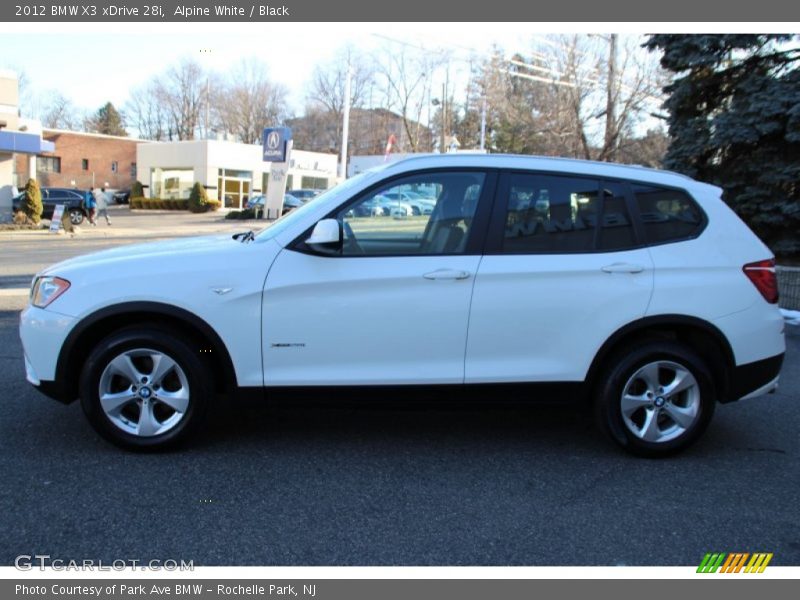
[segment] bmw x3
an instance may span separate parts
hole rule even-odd
[[[183,239],[113,249],[64,261],[37,274],[20,325],[27,379],[42,392],[65,403],[78,399],[90,423],[107,440],[130,449],[162,448],[185,441],[200,429],[211,405],[238,394],[319,393],[322,389],[369,390],[378,402],[383,388],[413,395],[422,387],[485,393],[496,386],[524,399],[581,397],[591,402],[599,427],[617,444],[638,455],[661,456],[686,448],[706,430],[717,404],[761,396],[776,389],[785,346],[772,253],[722,201],[720,189],[674,173],[629,166],[561,159],[463,154],[415,157],[355,176],[258,232]],[[369,209],[380,197],[416,192],[431,200],[431,211],[398,219]]]

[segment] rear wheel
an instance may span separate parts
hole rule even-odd
[[[79,225],[83,222],[84,218],[84,214],[82,210],[78,209],[69,209],[69,216],[70,222],[74,225]]]
[[[628,451],[638,455],[654,457],[670,455],[688,447],[704,432],[712,417],[715,405],[715,393],[713,379],[704,361],[691,350],[681,344],[667,341],[652,341],[630,351],[616,355],[606,362],[606,372],[599,382],[595,407],[598,424],[616,442]]]
[[[161,449],[176,445],[186,440],[198,430],[203,421],[212,397],[213,386],[206,369],[190,344],[175,332],[145,328],[130,328],[116,332],[98,344],[90,354],[82,372],[80,388],[81,405],[90,422],[97,432],[111,442],[129,449]]]

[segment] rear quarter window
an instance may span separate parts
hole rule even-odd
[[[632,186],[635,195],[646,240],[648,244],[657,244],[690,239],[697,236],[702,231],[705,221],[704,214],[697,203],[685,191],[646,185],[636,184]]]

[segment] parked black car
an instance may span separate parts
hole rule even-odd
[[[131,190],[120,190],[113,193],[113,198],[116,204],[128,204],[130,198]]]
[[[309,189],[296,189],[295,190],[291,190],[287,193],[302,201],[305,202],[314,198],[318,195],[325,190]]]
[[[65,213],[69,215],[70,220],[73,225],[80,225],[88,215],[83,205],[86,193],[84,190],[66,188],[45,187],[41,188],[43,210],[41,217],[44,219],[51,219],[56,205],[61,204],[65,204]],[[13,198],[13,209],[15,212],[21,210],[21,206],[25,195],[25,191]]]

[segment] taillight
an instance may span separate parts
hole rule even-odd
[[[745,274],[752,282],[768,303],[774,304],[778,302],[779,295],[775,270],[775,263],[774,259],[768,259],[747,264],[742,267]]]

